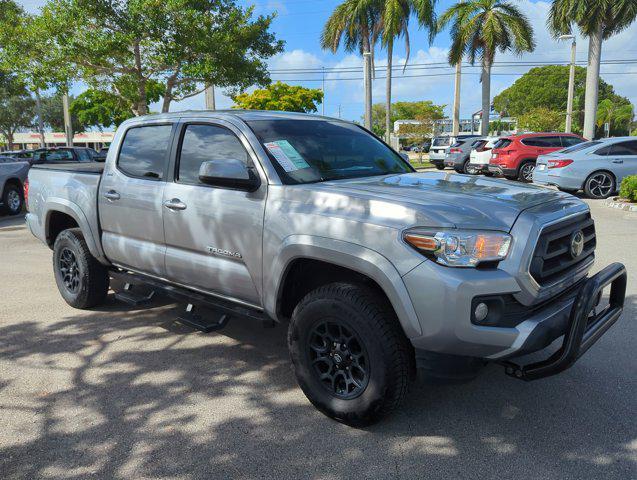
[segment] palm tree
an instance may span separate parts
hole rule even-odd
[[[527,18],[519,9],[509,2],[497,0],[470,0],[455,4],[442,14],[438,23],[439,30],[451,23],[451,36],[452,42],[449,54],[449,61],[451,65],[455,65],[462,61],[463,56],[467,54],[471,65],[475,64],[476,58],[480,57],[482,68],[481,76],[482,88],[482,117],[481,134],[487,136],[489,131],[490,91],[490,82],[491,68],[497,51],[504,52],[512,49],[516,54],[533,51],[535,45],[532,28]]]
[[[391,98],[393,45],[396,38],[405,37],[406,58],[403,73],[408,62],[410,54],[410,44],[408,28],[409,22],[412,12],[416,14],[420,25],[429,31],[430,41],[435,31],[436,27],[434,6],[436,0],[387,0],[380,2],[381,14],[378,32],[381,38],[381,45],[387,49],[386,90],[385,127],[386,139],[389,143],[391,128]]]
[[[585,111],[583,136],[589,139],[594,138],[595,133],[596,113],[598,98],[599,78],[602,42],[631,25],[637,16],[637,0],[554,0],[549,14],[548,27],[555,36],[571,33],[573,24],[577,25],[582,34],[589,39],[588,59],[585,96]]]
[[[361,53],[365,60],[366,77],[371,78],[371,58],[373,43],[380,20],[380,5],[379,0],[346,0],[337,6],[325,25],[321,37],[321,47],[334,53],[338,50],[339,46],[343,42],[345,50],[351,52],[356,51]],[[369,130],[371,127],[371,85],[365,91],[365,125]]]
[[[601,129],[605,123],[609,124],[610,128],[621,128],[622,125],[627,127],[628,133],[626,134],[630,134],[630,125],[632,122],[634,114],[632,104],[625,104],[617,105],[610,99],[604,99],[598,105],[596,117],[596,126]]]

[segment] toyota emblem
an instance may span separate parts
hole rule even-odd
[[[582,254],[584,247],[584,233],[580,230],[573,233],[571,237],[570,248],[570,253],[573,259],[577,258]]]

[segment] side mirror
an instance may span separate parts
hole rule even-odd
[[[201,164],[199,171],[199,179],[203,184],[252,192],[258,189],[260,185],[260,180],[252,168],[247,166],[242,162],[236,159],[229,159],[225,160],[216,160],[206,161]]]

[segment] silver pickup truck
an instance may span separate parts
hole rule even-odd
[[[575,197],[557,191],[500,180],[442,172],[418,173],[393,150],[357,125],[339,120],[301,114],[249,111],[181,112],[136,118],[120,125],[104,164],[35,166],[30,170],[27,223],[33,234],[53,249],[53,268],[60,293],[71,306],[90,309],[105,302],[111,277],[124,276],[128,284],[160,289],[184,301],[191,315],[195,306],[223,313],[210,327],[221,328],[229,318],[241,317],[288,324],[288,344],[298,382],[310,401],[325,414],[350,425],[367,425],[393,410],[402,400],[418,366],[441,376],[460,377],[471,374],[486,362],[498,362],[512,378],[530,380],[553,375],[569,367],[619,318],[623,309],[626,275],[623,265],[613,264],[589,278],[596,244],[595,227],[586,204]],[[543,349],[562,336],[562,346],[542,362],[520,363],[519,357]],[[611,291],[600,304],[604,287]]]

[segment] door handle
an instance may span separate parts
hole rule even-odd
[[[613,160],[612,163],[619,164],[623,164],[623,160],[615,159],[617,160]]]
[[[185,210],[187,207],[187,205],[176,198],[174,198],[166,201],[163,203],[164,207],[165,207],[171,210]]]
[[[104,197],[109,200],[112,201],[121,199],[120,194],[113,190],[110,190],[104,194]]]

